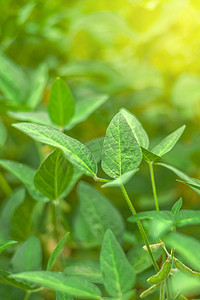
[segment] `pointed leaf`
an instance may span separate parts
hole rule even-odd
[[[0,253],[4,250],[9,246],[17,243],[17,241],[11,240],[3,242],[0,243]]]
[[[67,275],[75,276],[79,276],[84,278],[91,282],[95,283],[99,283],[102,284],[103,282],[102,275],[100,270],[100,266],[98,261],[90,260],[86,260],[88,261],[82,261],[74,263],[64,269],[64,273]]]
[[[181,227],[185,226],[190,225],[200,224],[200,210],[190,210],[186,209],[188,210],[181,210],[177,213],[176,218],[176,225],[177,227]]]
[[[105,187],[120,187],[121,185],[125,185],[132,177],[133,175],[139,171],[139,167],[138,169],[136,169],[132,171],[127,172],[122,175],[119,177],[101,186],[104,188]]]
[[[73,300],[73,297],[65,293],[61,292],[56,292],[56,300]]]
[[[86,146],[80,142],[64,134],[59,131],[45,126],[28,123],[20,123],[18,124],[14,124],[13,126],[25,133],[31,137],[35,140],[52,146],[61,149],[66,156],[70,161],[73,164],[83,171],[86,175],[95,176],[97,172],[97,165],[95,160],[92,154]]]
[[[200,184],[196,182],[192,181],[192,178],[191,181],[190,181],[176,180],[178,181],[186,185],[187,185],[192,188],[198,190],[200,190]]]
[[[26,290],[33,290],[33,287],[30,285],[26,283],[22,282],[22,280],[18,280],[11,277],[12,274],[6,271],[2,270],[0,270],[0,282],[2,282],[9,285],[14,286],[21,289]]]
[[[174,222],[174,217],[172,213],[171,212],[166,210],[167,211],[162,210],[164,211],[146,211],[138,213],[135,215],[128,218],[128,221],[132,222],[136,222],[140,220],[149,219],[158,219],[158,218],[163,220],[170,221]]]
[[[176,201],[171,210],[171,212],[175,217],[177,214],[180,210],[182,206],[183,201],[181,197],[178,201]]]
[[[53,151],[41,165],[40,167],[37,171],[34,177],[34,182],[37,189],[49,198],[56,201],[66,188],[70,182],[72,177],[73,171],[73,167],[70,162],[66,159],[63,153],[60,149],[55,149],[57,150]]]
[[[66,130],[70,130],[75,126],[80,123],[84,121],[95,111],[103,104],[108,100],[108,96],[106,95],[97,95],[99,96],[88,97],[75,103],[75,112],[72,118],[69,122],[65,127]]]
[[[107,230],[105,234],[100,255],[100,264],[103,277],[104,284],[107,291],[110,295],[114,297],[121,296],[126,292],[132,288],[135,281],[136,276],[132,266],[131,266],[126,257],[125,254],[120,245],[117,241],[111,230]]]
[[[34,123],[48,126],[53,127],[57,127],[55,126],[57,125],[53,124],[48,115],[47,112],[43,111],[37,111],[33,112],[25,111],[9,111],[8,114],[11,117],[17,120],[21,121],[25,121]]]
[[[48,261],[47,266],[47,270],[50,271],[53,267],[58,257],[61,253],[66,243],[67,239],[69,235],[69,231],[60,241],[55,248],[51,254]]]
[[[140,147],[135,138],[130,127],[122,114],[118,113],[111,121],[107,129],[102,152],[102,167],[105,173],[111,177],[116,178],[120,176],[129,171],[136,169],[139,165],[142,159],[142,155]]]
[[[175,131],[162,140],[158,145],[154,147],[151,151],[152,152],[157,155],[160,156],[162,156],[171,150],[175,145],[181,136],[186,126],[184,125],[183,125]]]
[[[127,110],[123,108],[121,110],[120,108],[120,113],[122,113],[131,128],[132,131],[139,145],[144,148],[148,149],[149,145],[149,139],[147,134],[142,125],[136,117],[131,113]]]
[[[62,79],[58,78],[57,78],[53,84],[51,90],[51,92],[48,107],[49,116],[54,123],[62,127],[67,124],[72,117],[74,113],[74,100],[70,90],[66,84]]]
[[[36,271],[34,272],[25,272],[13,275],[12,274],[13,278],[30,282],[34,284],[37,284],[47,288],[68,294],[78,298],[89,299],[100,299],[101,297],[101,293],[99,289],[93,284],[82,278],[74,277],[67,277],[62,274],[63,273],[59,273],[48,271]]]
[[[150,151],[141,147],[144,160],[148,162],[154,162],[161,159],[161,157],[156,155]]]
[[[31,236],[24,242],[18,247],[11,261],[12,271],[15,272],[32,271],[41,269],[42,259],[42,249],[40,241],[36,236]]]
[[[120,214],[116,208],[112,204],[112,203],[101,194],[92,186],[86,183],[81,182],[78,187],[78,193],[80,201],[80,209],[81,213],[93,234],[100,244],[102,240],[105,232],[110,227],[118,239],[121,239],[124,231],[124,222]]]

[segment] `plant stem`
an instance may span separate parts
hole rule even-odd
[[[29,299],[30,293],[28,290],[25,296],[24,300],[28,300]]]
[[[10,186],[6,180],[5,179],[3,175],[2,174],[1,172],[0,175],[0,184],[1,188],[6,196],[10,196],[12,194],[12,190]]]
[[[146,233],[142,224],[139,219],[139,221],[137,221],[137,223],[139,230],[147,248],[149,254],[152,260],[154,267],[157,272],[159,271],[159,268],[156,262],[154,257],[153,256]],[[121,185],[121,187],[122,193],[123,193],[129,207],[133,215],[136,215],[137,213],[130,199],[124,186],[125,185]]]
[[[93,177],[95,181],[101,182],[105,183],[104,182],[106,183],[111,181],[110,180],[102,178],[97,177]]]
[[[57,203],[53,203],[57,200],[54,200],[51,204],[52,222],[53,220],[54,230],[54,234],[57,240],[59,240],[58,232],[57,221]]]
[[[159,211],[159,207],[157,195],[155,180],[153,168],[153,162],[150,162],[149,165],[150,170],[150,174],[152,186],[153,193],[155,202],[156,210]]]

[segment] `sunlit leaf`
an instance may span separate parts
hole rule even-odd
[[[141,147],[144,160],[148,162],[154,162],[161,159],[161,158],[160,156],[156,155],[150,151],[142,147]]]
[[[11,245],[15,244],[18,242],[13,240],[7,240],[9,241],[1,242],[0,245],[0,253],[5,250],[5,249]]]
[[[11,277],[12,274],[6,271],[2,270],[0,270],[0,282],[2,282],[9,285],[14,286],[21,289],[26,290],[32,290],[33,288],[30,284],[26,283],[25,284],[22,280],[18,280]]]
[[[121,187],[119,186],[124,185],[131,179],[133,175],[139,171],[138,167],[137,169],[130,171],[125,173],[119,177],[101,186],[104,187]]]

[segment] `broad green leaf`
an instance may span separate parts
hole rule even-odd
[[[0,149],[3,147],[6,141],[7,137],[7,131],[2,121],[1,120],[0,118]]]
[[[200,224],[200,210],[190,210],[186,209],[188,210],[180,210],[176,215],[176,225],[177,227],[181,227],[185,226],[190,225]]]
[[[102,241],[104,234],[109,227],[113,232],[118,239],[121,239],[124,231],[124,222],[120,214],[117,209],[113,206],[111,202],[101,194],[92,186],[86,183],[81,182],[78,187],[78,194],[80,202],[80,211],[88,226],[99,243]]]
[[[117,241],[111,230],[107,230],[104,237],[101,250],[100,257],[100,265],[103,277],[104,286],[109,294],[114,297],[121,296],[126,292],[134,286],[136,276],[133,268],[128,261],[124,252],[120,245]]]
[[[18,247],[11,261],[11,266],[14,273],[26,271],[31,271],[40,270],[42,266],[42,249],[40,241],[36,236],[31,236]]]
[[[91,282],[95,283],[99,283],[102,284],[103,282],[102,275],[100,270],[100,266],[98,261],[90,260],[85,260],[87,261],[82,261],[74,263],[71,265],[65,268],[64,271],[65,274],[70,276],[79,276],[84,278]]]
[[[60,149],[55,149],[57,150],[53,151],[41,165],[37,171],[34,177],[34,182],[37,189],[45,195],[52,200],[57,200],[66,188],[67,186],[70,182],[72,177],[73,171],[73,167],[70,162],[66,159],[63,153]]]
[[[6,199],[1,208],[0,215],[0,235],[2,235],[2,239],[9,238],[10,234],[10,227],[11,219],[13,215],[16,208],[24,201],[25,197],[25,190],[23,187],[16,190]]]
[[[142,147],[141,147],[144,160],[148,162],[154,162],[161,159],[161,157],[156,155],[150,151]]]
[[[123,108],[121,110],[120,108],[120,113],[122,113],[130,127],[131,127],[133,133],[137,141],[140,146],[146,149],[148,149],[149,145],[149,139],[147,134],[142,125],[136,117],[131,113],[127,110]]]
[[[27,78],[23,70],[1,52],[0,53],[0,87],[7,99],[8,98],[12,104],[17,105],[23,102],[24,99],[27,92],[28,82]]]
[[[18,280],[11,277],[12,274],[6,271],[2,270],[0,270],[0,282],[2,282],[9,285],[17,287],[24,290],[33,290],[33,287],[30,285],[26,283],[22,282],[22,280]]]
[[[101,186],[104,187],[120,187],[121,185],[125,185],[132,177],[135,173],[139,171],[138,167],[137,169],[130,171],[125,173],[119,177]]]
[[[10,224],[10,231],[11,237],[18,240],[22,240],[22,241],[30,236],[32,225],[32,221],[33,213],[35,206],[37,202],[28,195],[30,194],[26,194],[26,196],[24,200],[15,210],[13,215],[12,216]]]
[[[83,175],[84,174],[81,170],[76,167],[75,168],[74,166],[73,171],[72,177],[67,187],[64,191],[61,196],[64,198],[65,197],[67,197],[74,187],[78,181]]]
[[[181,136],[185,128],[185,125],[183,125],[175,131],[162,140],[158,145],[154,147],[151,151],[152,152],[157,155],[160,156],[162,156],[171,150],[175,145]]]
[[[42,64],[38,66],[37,69],[32,72],[30,76],[30,84],[29,95],[27,98],[26,102],[26,106],[33,108],[34,108],[39,104],[42,99],[42,95],[44,91],[44,89],[47,83],[48,77],[47,68],[46,64]]]
[[[103,104],[108,100],[108,96],[106,95],[98,95],[91,97],[91,96],[84,99],[76,102],[75,105],[75,112],[72,118],[69,122],[65,127],[66,130],[70,130],[75,126],[80,123],[84,121],[95,111]]]
[[[164,242],[169,246],[175,248],[175,257],[178,253],[180,256],[180,258],[183,263],[189,266],[195,270],[200,272],[200,263],[199,265],[200,257],[200,241],[196,239],[193,237],[185,235],[181,233],[175,232],[171,232],[164,238]]]
[[[59,78],[57,78],[53,84],[51,90],[51,92],[48,107],[49,116],[54,123],[62,127],[67,124],[72,117],[74,113],[74,101],[73,97],[69,88],[63,80]]]
[[[119,177],[125,173],[132,170],[136,169],[140,164],[142,159],[142,155],[140,147],[135,138],[131,129],[123,115],[119,112],[111,121],[107,129],[106,134],[104,141],[102,153],[102,168],[106,174],[110,176],[111,178],[115,178]]]
[[[182,206],[183,201],[181,197],[178,201],[176,201],[171,210],[171,212],[175,217],[177,214],[180,210]]]
[[[56,300],[73,300],[73,297],[65,293],[61,292],[56,292]]]
[[[128,221],[132,222],[136,222],[140,220],[149,219],[156,219],[158,218],[162,220],[171,221],[173,222],[174,221],[174,217],[172,213],[171,212],[166,210],[167,211],[162,210],[164,211],[146,211],[138,213],[135,215],[128,218]]]
[[[196,192],[200,195],[200,190],[195,187],[192,186],[194,182],[194,185],[197,185],[197,182],[195,181],[190,177],[178,169],[174,167],[164,163],[156,163],[156,164],[164,167],[170,170],[174,173],[179,177],[184,180],[188,182],[190,182],[190,187]]]
[[[47,112],[43,111],[30,112],[28,111],[9,111],[8,114],[11,117],[17,120],[21,121],[25,121],[32,122],[38,124],[44,125],[52,127],[57,127],[55,126],[57,125],[53,124],[48,115]]]
[[[30,194],[35,200],[39,201],[43,201],[45,202],[49,200],[37,189],[36,188],[34,184],[34,180],[35,170],[24,164],[18,162],[7,160],[0,160],[0,166],[2,167],[13,174],[15,176],[24,184]]]
[[[58,257],[61,253],[66,243],[67,239],[69,235],[69,231],[59,242],[51,254],[48,261],[47,266],[47,270],[50,271],[53,267]]]
[[[3,242],[0,243],[0,253],[4,250],[9,246],[17,243],[17,241],[11,240]]]
[[[200,289],[200,285],[199,283],[200,281],[198,277],[194,276],[178,271],[176,274],[176,276],[174,276],[171,278],[171,282],[172,290],[174,294],[179,294],[181,293],[185,295],[189,295],[190,297],[190,299],[199,299]],[[175,298],[178,299],[186,300],[189,298],[184,297],[180,298],[179,297]],[[194,296],[195,298],[191,297]]]
[[[80,142],[64,134],[59,131],[45,126],[28,123],[20,123],[18,124],[14,124],[13,126],[25,133],[31,137],[35,140],[52,146],[61,149],[66,156],[70,161],[73,164],[83,171],[86,175],[95,176],[97,172],[97,165],[95,160],[92,154],[86,146]]]
[[[13,275],[13,278],[18,279],[24,280],[33,284],[37,284],[47,288],[68,294],[78,298],[89,299],[100,299],[101,297],[101,293],[99,289],[93,284],[82,278],[74,277],[67,277],[62,274],[63,273],[59,273],[48,271],[37,271],[33,272],[25,272]]]

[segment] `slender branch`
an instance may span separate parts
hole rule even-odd
[[[137,223],[140,233],[144,241],[147,248],[149,254],[152,260],[152,262],[156,271],[158,272],[159,270],[159,268],[150,248],[149,242],[145,231],[143,226],[140,220],[136,222]],[[133,215],[136,215],[137,213],[130,199],[124,186],[125,185],[121,185],[121,189],[124,196],[131,211]]]
[[[101,182],[105,183],[104,182],[106,183],[111,181],[110,180],[102,178],[97,177],[93,177],[95,181]]]
[[[153,168],[153,162],[150,162],[149,165],[150,171],[150,175],[151,179],[152,187],[154,198],[156,209],[158,211],[159,211],[159,207],[157,195],[155,180]]]
[[[28,290],[25,296],[24,300],[28,300],[29,299],[30,293]]]

